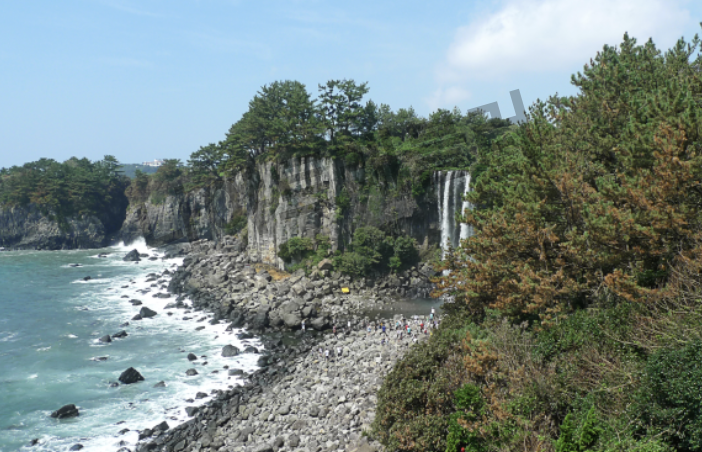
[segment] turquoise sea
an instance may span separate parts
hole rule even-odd
[[[225,366],[250,372],[255,369],[258,356],[252,353],[230,358],[221,357],[221,348],[229,343],[243,349],[246,345],[261,346],[256,340],[239,341],[236,337],[238,330],[227,332],[225,324],[211,325],[209,316],[201,312],[186,313],[183,309],[165,309],[175,298],[153,298],[154,293],[164,293],[169,278],[161,276],[165,269],[174,270],[181,260],[162,260],[158,252],[141,243],[136,246],[119,246],[97,250],[0,252],[0,451],[66,451],[76,444],[84,445],[83,451],[115,451],[124,445],[133,451],[139,430],[152,427],[165,420],[172,427],[188,419],[183,408],[207,402],[213,390],[243,383],[240,377],[229,376]],[[145,381],[130,385],[110,386],[127,367],[134,367],[145,377]],[[80,417],[58,421],[50,417],[51,412],[70,402],[79,407]],[[139,321],[130,320],[142,306],[132,306],[129,299],[137,299],[158,313],[156,317]],[[143,259],[139,264],[121,261],[126,252],[135,247],[158,260]],[[106,344],[98,342],[98,337],[125,330],[129,336]],[[192,352],[200,358],[192,363],[185,356]],[[198,392],[209,394],[207,398],[192,401]],[[145,281],[151,272],[160,276],[156,281]],[[194,367],[199,375],[189,377],[184,373]],[[99,258],[98,253],[108,253],[108,258]],[[166,387],[153,387],[162,380]],[[39,444],[28,446],[36,438]]]

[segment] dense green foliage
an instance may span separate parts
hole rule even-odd
[[[463,218],[476,232],[442,264],[450,273],[439,278],[438,294],[451,294],[456,302],[447,306],[449,317],[427,342],[413,348],[389,375],[380,391],[374,433],[390,450],[429,451],[483,450],[488,451],[702,451],[702,304],[702,115],[702,62],[699,38],[661,53],[650,41],[641,46],[627,36],[618,48],[607,46],[572,80],[580,94],[537,103],[530,109],[529,122],[494,139],[492,146],[478,146],[471,172],[476,183],[468,200],[476,207]]]
[[[72,158],[62,163],[51,159],[42,159],[19,166],[0,169],[0,206],[26,206],[33,203],[46,215],[57,220],[62,227],[66,225],[66,218],[85,215],[97,216],[110,231],[115,228],[112,219],[118,219],[122,210],[127,207],[124,190],[129,180],[121,174],[119,164],[113,156],[106,156],[103,160],[94,162],[84,159]]]

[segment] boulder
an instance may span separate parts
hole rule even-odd
[[[139,313],[139,315],[143,318],[150,318],[156,316],[157,314],[156,312],[152,310],[147,307],[142,307]]]
[[[296,312],[289,313],[283,314],[282,319],[285,324],[288,328],[295,328],[300,327],[302,319],[300,315]]]
[[[333,268],[333,262],[329,259],[323,259],[317,266],[318,270],[327,270],[331,271]]]
[[[159,424],[153,427],[152,429],[154,432],[157,431],[165,432],[166,431],[169,429],[169,426],[166,421],[164,421]]]
[[[126,384],[130,384],[135,383],[140,381],[144,381],[144,377],[135,369],[132,366],[122,373],[118,379],[121,383]]]
[[[123,261],[130,261],[137,262],[141,260],[138,251],[135,249],[133,249],[124,256]]]
[[[136,299],[131,299],[130,302],[132,305],[137,306],[141,305],[143,303],[140,300]]]
[[[108,343],[112,342],[110,335],[105,335],[99,338],[99,342]]]
[[[131,320],[138,321],[138,320],[142,320],[142,316],[140,314],[136,314]]]
[[[255,347],[251,346],[247,346],[244,350],[245,353],[249,353],[258,354],[259,352],[259,350]]]
[[[79,416],[79,412],[77,408],[74,404],[68,404],[55,411],[51,413],[51,418],[62,419],[69,418]]]
[[[84,448],[85,447],[81,444],[76,444],[69,448],[69,451],[78,451]]]
[[[124,330],[121,331],[112,335],[112,339],[128,337],[128,333]]]
[[[190,407],[185,407],[185,411],[188,416],[191,417],[195,415],[199,410],[199,408],[194,406],[188,406]]]
[[[193,361],[198,359],[196,355],[192,353],[190,353],[187,356],[187,358],[189,361]]]
[[[186,371],[186,375],[189,376],[193,376],[198,375],[198,373],[196,369],[192,368]]]
[[[328,318],[324,317],[319,317],[312,319],[310,322],[311,326],[316,330],[320,331],[326,329],[330,328],[330,322]]]
[[[166,387],[166,385],[164,381],[161,381],[157,383],[152,387],[157,388]]]
[[[227,345],[223,347],[222,352],[222,357],[232,357],[236,356],[240,353],[239,349],[232,345]]]

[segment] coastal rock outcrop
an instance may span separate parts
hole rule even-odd
[[[130,367],[122,373],[118,379],[121,383],[126,384],[132,384],[140,381],[144,381],[144,378],[137,370],[132,367]]]
[[[73,404],[68,404],[51,413],[51,418],[62,419],[69,418],[79,416],[79,411],[77,407]]]

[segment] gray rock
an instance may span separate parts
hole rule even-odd
[[[150,318],[156,316],[157,314],[156,312],[152,310],[147,307],[142,307],[140,310],[139,315],[143,318]]]
[[[187,356],[187,358],[189,361],[193,361],[198,359],[196,355],[192,353],[190,353]]]
[[[295,328],[300,327],[302,320],[300,314],[296,313],[287,313],[282,316],[282,318],[285,324],[288,328]]]
[[[222,357],[232,357],[236,356],[240,353],[239,349],[232,345],[227,345],[223,347],[222,352]]]
[[[107,343],[111,343],[112,341],[110,335],[105,335],[99,338],[99,342]]]
[[[140,381],[144,381],[144,377],[135,369],[132,366],[122,373],[118,379],[121,383],[126,384],[132,384]]]
[[[130,261],[137,262],[141,260],[138,251],[135,249],[133,249],[124,256],[123,261]]]
[[[76,444],[69,448],[69,451],[78,451],[84,448],[85,447],[81,444]]]
[[[199,410],[199,408],[194,406],[188,406],[190,407],[185,407],[185,411],[188,416],[191,417],[195,415]]]
[[[124,330],[121,331],[112,335],[112,339],[116,339],[123,338],[128,336],[128,333]]]
[[[298,435],[297,435],[294,434],[289,437],[287,442],[289,446],[293,448],[298,447],[300,443],[300,439]]]
[[[51,418],[62,419],[69,418],[79,416],[79,411],[74,404],[66,405],[51,413]]]
[[[164,381],[161,381],[157,383],[152,387],[157,388],[166,387],[166,385]]]
[[[192,368],[186,371],[186,375],[189,376],[193,376],[198,375],[198,373],[196,369]]]

